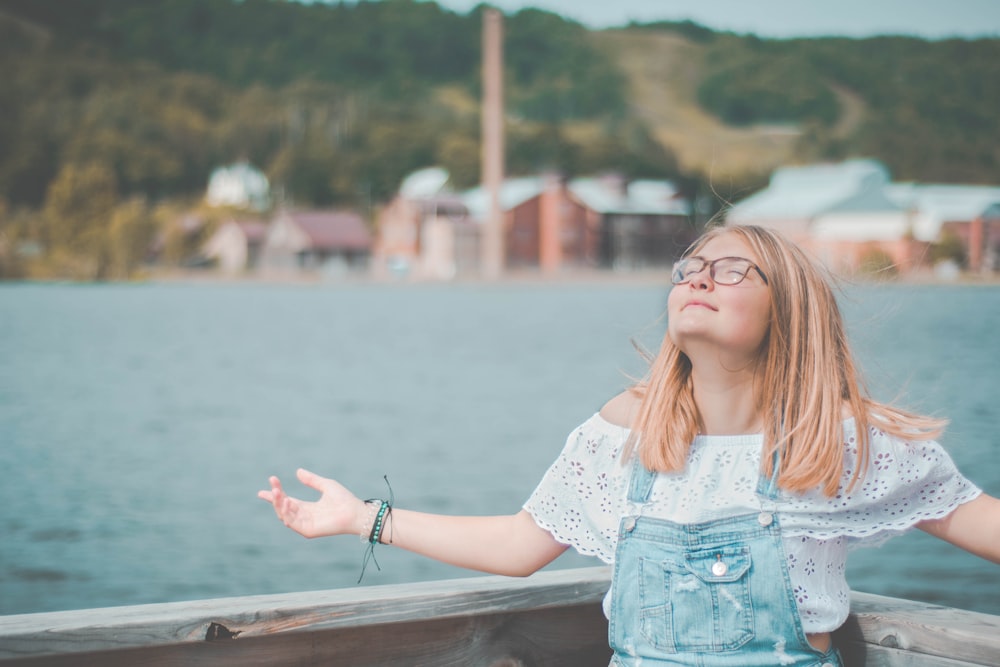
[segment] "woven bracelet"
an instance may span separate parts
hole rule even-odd
[[[391,506],[389,501],[382,500],[379,508],[375,516],[369,536],[368,541],[372,546],[380,543],[381,535],[385,525],[385,520],[391,511]]]
[[[369,560],[375,563],[377,570],[381,569],[374,555],[374,546],[380,543],[385,526],[391,516],[394,502],[394,494],[385,474],[383,477],[389,490],[389,500],[375,499],[369,499],[364,502],[373,505],[378,502],[378,509],[375,513],[370,531],[367,537],[367,545],[358,582],[360,584],[363,578]],[[390,533],[389,544],[393,541]],[[364,534],[361,538],[364,542]]]

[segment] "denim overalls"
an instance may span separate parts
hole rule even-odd
[[[754,666],[841,667],[842,663],[833,647],[825,654],[811,647],[805,637],[790,583],[775,507],[778,491],[775,474],[769,481],[761,474],[757,489],[762,512],[688,525],[642,516],[626,516],[621,521],[612,582],[609,639],[614,655],[611,664],[620,667],[672,665],[695,665],[705,667],[750,667]],[[628,499],[634,505],[647,503],[657,473],[646,470],[637,457],[631,474]]]

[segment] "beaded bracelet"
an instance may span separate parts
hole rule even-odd
[[[394,499],[394,494],[385,474],[383,477],[389,490],[389,500],[375,499],[369,499],[364,502],[370,507],[369,514],[371,527],[366,537],[363,526],[360,536],[362,541],[368,543],[363,560],[361,573],[358,581],[359,585],[363,578],[369,560],[375,563],[377,570],[381,569],[374,555],[374,547],[381,542],[383,532],[386,524],[391,516]],[[393,541],[390,533],[389,544]],[[369,524],[366,520],[364,526]]]
[[[373,522],[370,534],[367,541],[372,545],[380,543],[381,535],[385,524],[385,520],[388,514],[391,513],[391,506],[389,501],[382,500]]]

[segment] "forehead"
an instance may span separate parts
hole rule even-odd
[[[714,237],[698,249],[695,254],[709,260],[724,257],[743,257],[759,263],[759,259],[745,240],[737,234],[729,233]]]

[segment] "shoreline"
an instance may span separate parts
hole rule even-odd
[[[670,287],[670,270],[661,268],[621,271],[610,269],[571,269],[548,273],[531,268],[508,270],[498,277],[490,278],[474,274],[460,274],[448,279],[406,276],[378,275],[371,272],[352,272],[329,274],[317,271],[307,272],[264,272],[229,274],[223,272],[193,269],[158,269],[145,271],[130,280],[106,280],[86,281],[66,279],[44,279],[36,278],[0,280],[0,286],[23,284],[46,285],[97,285],[179,284],[309,286],[351,286],[362,285],[396,287],[439,286],[551,285],[654,286]],[[1000,285],[1000,273],[988,274],[961,273],[953,277],[939,277],[929,270],[893,276],[830,274],[833,287],[908,285],[990,287]]]

